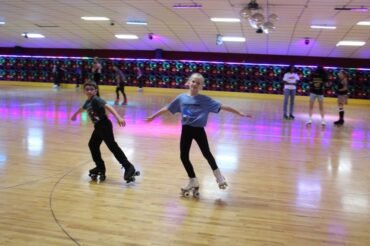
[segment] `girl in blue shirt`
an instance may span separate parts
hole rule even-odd
[[[209,146],[206,133],[204,129],[206,125],[209,112],[218,113],[221,109],[227,111],[231,112],[243,117],[251,117],[229,106],[223,105],[220,103],[207,96],[199,94],[204,84],[204,77],[198,73],[193,73],[185,84],[189,87],[189,91],[178,96],[168,105],[164,107],[157,112],[146,119],[149,122],[158,116],[168,112],[174,114],[178,112],[182,114],[182,129],[180,143],[180,152],[181,160],[187,173],[189,178],[189,182],[185,187],[181,188],[182,195],[187,197],[192,190],[194,198],[199,196],[199,183],[197,179],[191,161],[190,163],[189,155],[191,144],[193,139],[196,141],[203,155],[207,160],[213,171],[220,189],[224,189],[228,186],[224,177],[221,173],[211,152]]]

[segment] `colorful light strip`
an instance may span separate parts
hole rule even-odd
[[[280,66],[284,67],[291,66],[288,64],[284,64],[258,63],[254,63],[232,62],[213,61],[199,60],[170,60],[158,59],[136,58],[101,58],[103,59],[123,61],[158,61],[162,62],[169,61],[177,61],[182,62],[201,63],[219,64],[238,65],[251,65],[274,66]],[[10,57],[29,58],[39,58],[60,59],[93,59],[93,57],[80,57],[58,56],[42,56],[20,55],[1,55],[0,53],[0,57],[7,57],[12,58]],[[370,68],[354,68],[348,67],[345,69],[352,69],[364,71],[370,71]],[[295,65],[295,67],[307,67],[314,68],[318,66],[316,65]],[[345,67],[323,67],[325,68],[338,69],[343,68]]]

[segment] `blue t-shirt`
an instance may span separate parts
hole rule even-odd
[[[208,115],[210,112],[217,113],[221,110],[221,103],[216,101],[209,97],[204,95],[189,96],[189,95],[184,93],[177,96],[168,106],[167,104],[167,109],[173,114],[180,112],[182,115],[182,125],[187,125],[195,127],[205,127],[207,123]]]

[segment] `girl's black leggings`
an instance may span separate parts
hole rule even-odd
[[[105,164],[101,156],[100,147],[101,143],[104,141],[108,148],[114,155],[117,160],[126,170],[131,164],[128,160],[124,153],[117,143],[114,138],[112,123],[108,118],[102,120],[95,124],[93,133],[92,134],[88,145],[94,162],[99,169],[105,170]]]
[[[196,177],[191,161],[190,163],[189,154],[193,138],[196,141],[203,155],[207,160],[212,169],[212,170],[216,170],[218,167],[214,158],[210,150],[208,142],[206,133],[203,127],[194,127],[186,125],[183,125],[182,128],[180,143],[180,154],[181,160],[187,173],[189,178],[194,178]]]
[[[115,90],[116,94],[116,98],[119,99],[119,92],[121,92],[123,96],[125,101],[127,101],[125,92],[124,91],[124,86],[122,85],[118,85],[120,86],[116,86],[116,92]]]

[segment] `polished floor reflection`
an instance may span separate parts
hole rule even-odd
[[[40,87],[0,86],[0,245],[244,245],[370,245],[370,174],[369,170],[370,150],[370,103],[357,103],[352,100],[346,108],[346,125],[339,128],[331,124],[338,119],[334,100],[327,100],[325,104],[327,127],[321,127],[316,104],[314,121],[311,127],[306,127],[308,98],[297,98],[295,121],[282,121],[282,98],[247,96],[235,97],[212,95],[215,99],[253,115],[251,119],[239,117],[226,112],[211,115],[206,129],[213,153],[230,186],[226,191],[219,190],[210,168],[193,142],[191,158],[201,184],[199,200],[181,198],[178,190],[188,181],[179,157],[179,141],[180,131],[179,116],[166,115],[150,123],[144,121],[145,117],[171,101],[180,92],[166,91],[146,91],[139,93],[133,88],[127,88],[129,101],[128,106],[114,106],[127,121],[126,128],[119,128],[114,121],[115,138],[130,160],[143,172],[135,184],[128,185],[123,182],[120,167],[104,144],[101,149],[107,166],[107,180],[102,183],[91,182],[86,172],[94,166],[87,145],[93,127],[85,113],[74,123],[67,118],[81,105],[85,98],[82,92],[71,89],[54,90]],[[113,105],[113,88],[102,92],[102,97]]]

